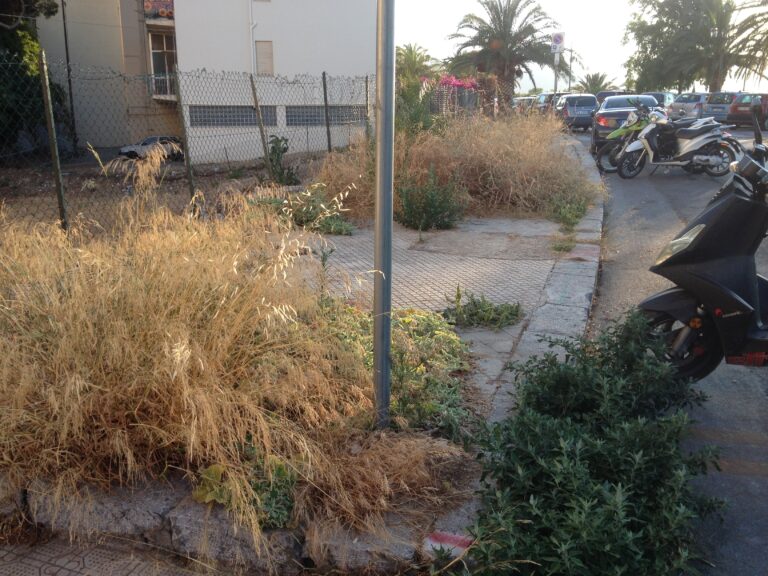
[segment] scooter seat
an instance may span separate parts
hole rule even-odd
[[[683,119],[677,120],[669,123],[668,125],[670,128],[679,129],[687,128],[698,120],[695,118],[685,118]]]
[[[679,139],[692,139],[702,135],[713,130],[712,124],[707,124],[697,128],[684,128],[679,130],[676,134]]]

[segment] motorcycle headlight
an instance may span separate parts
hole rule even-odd
[[[629,113],[629,114],[626,121],[627,125],[627,126],[631,126],[637,122],[638,120],[638,115],[633,111]]]
[[[666,245],[659,255],[655,263],[657,266],[662,264],[673,256],[688,248],[691,244],[700,234],[706,227],[703,223],[696,226],[681,236],[673,240]]]

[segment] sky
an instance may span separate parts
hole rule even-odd
[[[626,76],[624,64],[633,52],[634,46],[623,42],[625,27],[634,12],[629,0],[539,0],[540,7],[559,23],[559,28],[565,35],[566,48],[572,48],[581,58],[581,64],[574,62],[574,77],[579,78],[585,73],[604,72],[619,85],[623,85]],[[446,38],[453,32],[464,15],[472,12],[482,15],[482,11],[476,0],[398,0],[396,4],[396,44],[415,43],[425,47],[432,56],[442,60],[455,52],[456,42]],[[551,70],[538,70],[534,73],[537,86],[550,91],[554,83]],[[746,90],[768,89],[768,81],[747,83]],[[740,90],[743,86],[742,82],[730,79],[723,88],[727,90]],[[527,91],[533,86],[527,78],[521,83],[521,92]]]

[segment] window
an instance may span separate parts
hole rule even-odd
[[[711,95],[708,100],[708,104],[731,104],[734,100],[737,94],[729,93],[717,93]]]
[[[170,75],[174,73],[176,69],[176,55],[175,38],[172,33],[165,33],[151,32],[149,35],[151,58],[151,69],[153,80],[153,94],[166,96],[175,94],[173,82]]]
[[[603,102],[603,109],[634,108],[638,102],[643,105],[650,107],[654,107],[659,105],[654,97],[646,95],[639,95],[641,96],[614,97],[610,97]]]
[[[568,97],[567,102],[569,106],[581,107],[596,106],[598,102],[594,96],[580,96],[578,97]]]
[[[193,105],[189,107],[190,123],[191,127],[213,127],[254,126],[258,125],[255,107],[251,106],[223,106]],[[260,106],[262,117],[265,126],[277,126],[277,115],[276,106]]]
[[[286,122],[288,126],[325,126],[325,111],[324,106],[286,106]],[[331,125],[365,124],[366,119],[366,106],[329,106],[329,119]]]
[[[256,74],[260,76],[274,76],[273,42],[269,41],[256,41],[255,45],[256,55]]]

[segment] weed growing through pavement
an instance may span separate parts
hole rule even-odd
[[[495,304],[486,299],[484,295],[477,296],[470,292],[462,292],[460,285],[457,285],[455,296],[447,299],[450,306],[443,311],[442,315],[449,323],[458,327],[488,327],[498,330],[507,326],[516,324],[522,319],[522,309],[520,303],[509,303]]]
[[[562,236],[554,239],[551,246],[555,252],[567,253],[572,251],[575,247],[576,243],[575,239],[573,235],[568,235],[566,236]]]

